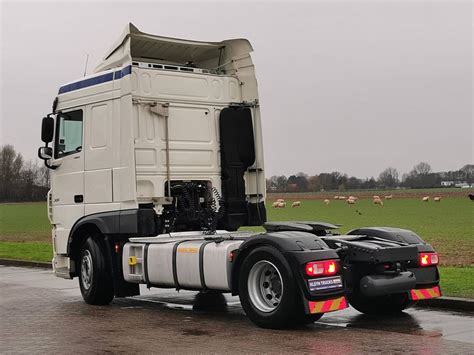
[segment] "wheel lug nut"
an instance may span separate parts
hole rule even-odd
[[[269,287],[269,283],[268,282],[264,282],[263,285],[264,288],[268,288]]]
[[[270,300],[273,298],[271,294],[267,294],[266,297],[269,301]]]

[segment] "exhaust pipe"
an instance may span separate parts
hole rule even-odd
[[[395,293],[400,293],[408,291],[415,288],[416,284],[416,277],[412,272],[406,271],[395,276],[381,275],[368,275],[363,277],[360,281],[360,289],[363,294],[370,297],[387,295]]]

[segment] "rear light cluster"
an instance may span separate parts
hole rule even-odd
[[[419,256],[419,264],[421,267],[428,266],[438,265],[439,261],[439,257],[437,253],[420,253]]]
[[[328,276],[337,274],[339,269],[337,260],[324,260],[322,261],[318,261],[310,262],[306,264],[306,274],[311,277],[318,276]]]

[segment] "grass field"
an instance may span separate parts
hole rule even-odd
[[[384,201],[384,207],[374,205],[368,197],[377,192],[369,192],[365,195],[359,194],[361,198],[356,205],[350,206],[343,201],[331,200],[329,206],[322,203],[325,194],[306,194],[270,195],[267,204],[268,221],[315,220],[344,224],[339,230],[340,234],[357,227],[372,226],[392,226],[410,229],[416,232],[425,240],[433,245],[440,254],[443,293],[447,295],[474,298],[474,235],[474,203],[465,197],[468,191],[452,190],[435,191],[438,195],[444,192],[442,201],[438,203],[433,202],[423,203],[418,196],[429,194],[433,197],[434,191],[414,190],[411,196],[406,190],[401,195],[394,194],[394,200]],[[51,228],[47,219],[45,203],[23,203],[19,204],[0,204],[0,258],[5,258],[41,261],[50,261],[52,256]],[[285,198],[289,206],[294,199],[302,200],[301,208],[272,209],[271,204],[276,197]],[[243,229],[262,230],[258,228],[245,228]]]
[[[14,203],[10,204],[0,204],[0,241],[25,241],[44,242],[51,243],[51,227],[47,217],[46,203]]]

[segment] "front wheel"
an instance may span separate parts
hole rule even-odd
[[[399,313],[415,304],[416,302],[410,300],[407,293],[392,294],[383,296],[369,297],[364,296],[359,293],[353,293],[348,295],[349,303],[357,310],[362,313],[375,315],[378,314],[394,314]]]
[[[89,236],[85,241],[81,248],[78,261],[79,279],[79,283],[82,296],[86,303],[96,305],[100,305],[109,304],[114,297],[113,283],[110,271],[105,256],[105,247],[98,237]]]
[[[299,299],[300,295],[295,283],[289,264],[280,252],[274,248],[266,246],[262,246],[252,250],[243,262],[239,280],[239,295],[243,309],[252,322],[261,327],[276,329],[282,328],[299,323],[305,323],[312,320],[304,316],[304,310],[300,305]],[[316,320],[312,316],[311,319]]]

